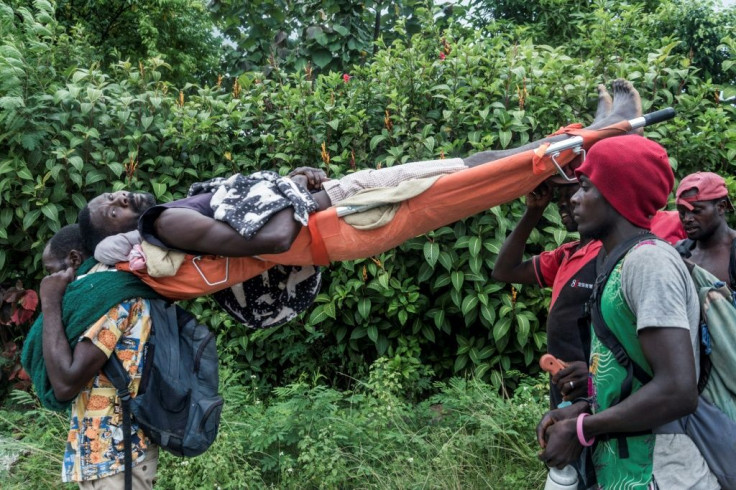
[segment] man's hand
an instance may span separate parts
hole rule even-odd
[[[309,167],[298,167],[289,173],[288,177],[295,181],[296,183],[305,187],[310,191],[321,190],[323,182],[329,180],[324,171],[320,169]]]
[[[589,404],[582,401],[560,409],[552,410],[546,413],[536,428],[538,442],[542,448],[546,447],[549,438],[547,432],[550,427],[556,423],[569,419],[574,419],[581,413],[589,411]]]
[[[582,450],[582,447],[577,438],[576,423],[576,419],[572,418],[559,421],[548,427],[546,433],[547,440],[545,449],[539,455],[539,459],[550,467],[556,467],[560,469],[578,459]]]
[[[567,364],[567,366],[556,373],[550,380],[555,384],[562,394],[564,400],[569,401],[588,396],[588,367],[586,363],[582,361],[575,361]]]
[[[75,270],[71,267],[66,269],[49,275],[43,278],[40,287],[40,296],[42,305],[42,309],[51,305],[59,305],[63,297],[67,287],[75,278]]]
[[[526,195],[526,204],[528,208],[544,209],[550,202],[552,198],[552,189],[545,181],[533,191]]]

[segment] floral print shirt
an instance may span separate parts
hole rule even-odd
[[[75,482],[99,479],[124,471],[123,431],[122,426],[122,409],[114,387],[101,371],[83,388],[73,402],[71,410],[71,420],[62,469],[63,482]],[[148,301],[138,298],[121,303],[109,310],[107,314],[95,322],[82,336],[80,341],[91,341],[109,357],[114,351],[122,362],[131,379],[130,391],[133,396],[137,394],[151,326],[150,309]],[[150,442],[133,421],[132,428],[132,456],[134,465],[144,459],[144,453]]]

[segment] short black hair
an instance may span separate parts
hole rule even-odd
[[[88,204],[83,207],[78,214],[78,222],[85,252],[90,255],[94,255],[95,248],[102,240],[113,233],[103,227],[96,227],[92,222],[89,206]]]
[[[79,224],[71,224],[63,227],[55,234],[52,237],[48,242],[49,250],[55,258],[62,260],[73,250],[81,252],[85,252],[85,248]]]

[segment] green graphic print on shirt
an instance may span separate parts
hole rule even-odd
[[[627,458],[621,458],[619,445],[621,441],[615,437],[607,438],[598,438],[593,457],[598,482],[605,490],[646,488],[652,482],[653,454],[655,437],[652,433],[625,438],[629,454]],[[626,302],[621,287],[621,272],[623,261],[620,261],[610,275],[601,298],[602,315],[607,325],[615,335],[631,359],[651,374],[651,369],[642,352],[637,336],[636,319]],[[611,351],[600,342],[593,330],[592,334],[590,372],[592,392],[592,408],[594,413],[607,409],[616,403],[620,397],[622,384],[626,377],[627,372],[616,360]],[[643,385],[634,377],[632,387],[632,394]]]

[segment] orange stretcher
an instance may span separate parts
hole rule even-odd
[[[565,168],[577,159],[584,158],[585,151],[601,139],[624,134],[641,127],[672,118],[675,110],[670,108],[597,130],[590,130],[570,127],[563,130],[569,137],[565,140],[442,176],[424,192],[401,203],[392,221],[385,226],[369,230],[359,230],[346,223],[340,216],[346,210],[333,207],[311,214],[308,225],[303,228],[288,251],[278,254],[232,258],[188,255],[175,276],[160,278],[152,278],[144,271],[130,271],[127,263],[119,263],[116,268],[134,273],[160,294],[173,300],[188,299],[210,294],[243,282],[278,264],[287,265],[327,265],[331,262],[365,258],[379,254],[397,246],[409,239],[518,198],[532,191],[545,180],[556,174],[563,179],[574,182],[565,172]]]

